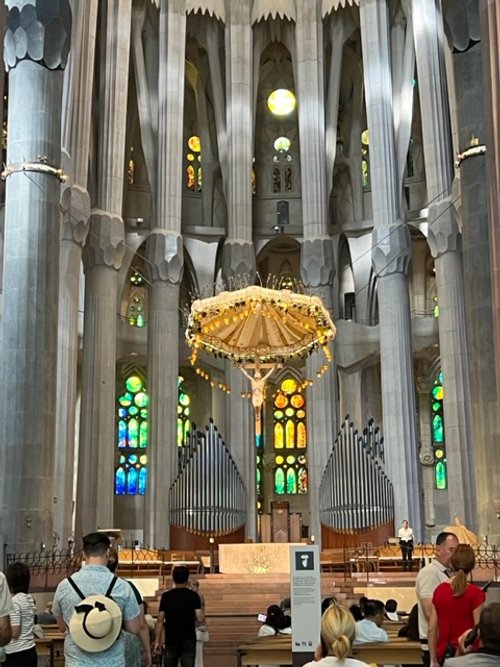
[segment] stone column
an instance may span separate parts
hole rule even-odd
[[[55,424],[58,300],[60,213],[61,108],[63,77],[70,43],[71,15],[68,1],[54,2],[50,15],[40,8],[40,3],[23,0],[5,2],[8,13],[4,55],[9,74],[7,181],[6,188],[3,290],[3,312],[1,340],[0,523],[10,551],[39,549],[41,542],[52,544],[54,442]]]
[[[169,488],[176,475],[177,447],[176,427],[177,417],[179,359],[178,354],[179,322],[179,287],[183,273],[183,242],[180,234],[182,196],[184,87],[186,26],[185,3],[180,0],[162,0],[160,5],[159,70],[158,86],[159,94],[157,187],[155,227],[148,238],[146,251],[148,272],[150,280],[148,334],[148,382],[150,395],[148,465],[148,481],[145,502],[144,539],[148,545],[169,548]]]
[[[417,408],[419,416],[420,446],[419,460],[422,467],[422,483],[425,523],[424,532],[416,537],[418,541],[430,541],[436,522],[435,508],[434,499],[435,487],[434,457],[432,443],[431,398],[432,383],[427,375],[416,377],[417,404]]]
[[[395,524],[399,525],[404,518],[408,519],[416,535],[422,534],[422,517],[418,473],[418,450],[417,446],[410,315],[407,273],[411,250],[409,232],[405,224],[401,222],[399,208],[399,181],[397,175],[392,100],[391,68],[387,4],[381,0],[366,0],[360,7],[361,28],[367,117],[370,134],[370,176],[372,187],[372,206],[374,227],[372,241],[372,263],[377,276],[377,289],[380,318],[381,381],[383,408],[383,429],[386,446],[386,459],[387,473],[394,486],[395,512]]]
[[[99,130],[97,146],[97,159],[95,164],[97,189],[96,206],[92,211],[88,238],[83,253],[84,270],[86,275],[81,417],[77,495],[76,539],[89,531],[112,526],[114,522],[114,466],[116,437],[115,406],[115,376],[118,273],[125,251],[122,207],[125,167],[125,143],[130,40],[131,0],[108,0],[102,16],[101,86],[99,92]]]
[[[500,104],[500,91],[497,84],[500,71],[500,46],[499,42],[500,26],[500,8],[494,0],[486,0],[479,4],[481,19],[483,70],[483,89],[485,104],[486,144],[488,148],[486,156],[487,166],[489,205],[489,223],[492,291],[492,304],[494,333],[493,348],[496,352],[495,363],[497,396],[500,386],[500,360],[499,356],[500,344],[500,176],[500,129],[496,121]],[[500,521],[495,520],[495,510],[500,507],[500,493],[493,492],[489,505],[483,506],[481,526],[491,537],[490,542],[500,543]],[[496,454],[500,440],[500,415],[496,409],[497,421],[496,430],[490,451],[492,456],[488,456],[488,468],[492,479],[498,480],[500,476],[500,458]]]
[[[324,100],[322,61],[323,46],[321,21],[317,3],[297,3],[296,43],[296,75],[298,99],[298,115],[301,161],[302,210],[304,237],[301,249],[301,278],[308,291],[321,297],[327,309],[332,313],[333,299],[332,285],[335,272],[335,265],[332,240],[327,231],[327,207]],[[310,534],[321,537],[318,488],[325,465],[331,452],[338,425],[337,415],[336,368],[333,363],[328,373],[319,380],[316,375],[319,368],[325,361],[321,351],[310,356],[306,362],[307,377],[316,381],[308,391],[307,425],[309,445],[308,449],[309,525]]]
[[[496,518],[495,505],[500,499],[497,490],[497,475],[500,469],[498,389],[496,385],[495,358],[492,305],[490,249],[486,171],[486,161],[483,153],[463,159],[460,166],[461,205],[460,210],[462,223],[465,303],[472,413],[472,439],[474,446],[479,534],[489,536],[491,542],[500,540],[500,521]],[[449,1],[445,6],[444,17],[448,25],[447,34],[451,42],[455,83],[457,92],[457,108],[459,152],[466,151],[476,140],[480,145],[485,143],[485,133],[483,99],[483,80],[479,23],[479,1],[465,0],[458,5]]]
[[[435,261],[436,278],[439,301],[439,326],[441,369],[443,373],[444,400],[443,407],[446,443],[450,523],[457,514],[466,525],[476,529],[476,493],[470,433],[471,417],[466,329],[463,324],[466,320],[462,256],[462,239],[459,229],[456,212],[451,200],[448,198],[429,208],[428,242]]]
[[[59,322],[56,421],[56,437],[54,532],[60,537],[59,546],[65,546],[73,531],[73,510],[76,490],[74,486],[74,463],[76,452],[75,421],[76,417],[77,387],[78,323],[79,287],[82,247],[87,236],[90,205],[87,183],[90,137],[90,124],[97,15],[97,0],[83,0],[77,4],[77,12],[73,25],[73,42],[71,63],[66,73],[63,112],[63,129],[62,144],[69,157],[66,169],[71,180],[71,186],[64,190],[62,197],[63,223],[60,258]]]
[[[412,6],[419,89],[428,200],[431,204],[429,210],[429,229],[428,240],[435,262],[440,315],[438,320],[442,371],[444,379],[444,412],[450,498],[450,523],[457,513],[466,524],[474,527],[476,519],[475,496],[475,484],[471,481],[473,468],[470,432],[471,424],[470,397],[466,334],[463,325],[465,314],[460,230],[456,220],[457,214],[450,196],[453,173],[453,162],[449,113],[443,51],[444,32],[441,13],[437,11],[435,0],[414,0]]]
[[[228,149],[228,196],[228,232],[222,255],[222,270],[224,278],[231,288],[238,286],[240,279],[253,284],[256,268],[255,250],[252,240],[252,204],[251,177],[253,150],[252,85],[252,45],[251,4],[243,0],[235,0],[230,3],[225,32],[226,42],[226,90]],[[230,447],[245,485],[247,518],[245,530],[248,538],[256,539],[256,496],[254,423],[251,402],[241,398],[241,391],[247,389],[247,383],[240,372],[227,365],[231,393],[228,401],[229,417],[227,421],[229,433],[223,435]]]
[[[61,203],[63,214],[63,225],[60,252],[59,327],[57,369],[56,425],[55,438],[56,443],[54,505],[54,531],[59,537],[59,549],[65,546],[73,531],[74,476],[77,385],[78,353],[78,323],[79,287],[82,247],[87,236],[90,211],[90,203],[87,190],[74,186],[64,191]]]

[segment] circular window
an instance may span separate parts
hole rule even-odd
[[[287,137],[281,136],[276,139],[274,143],[274,149],[279,152],[286,152],[290,149],[291,141]]]
[[[290,114],[295,109],[296,103],[295,95],[289,89],[275,89],[269,96],[267,100],[267,105],[272,114],[279,116],[284,116]]]
[[[193,135],[188,140],[188,146],[192,152],[200,152],[201,145],[200,138],[199,136]]]

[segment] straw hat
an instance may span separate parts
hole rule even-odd
[[[102,595],[92,595],[85,598],[80,604],[76,605],[69,624],[70,635],[77,646],[86,652],[97,652],[104,651],[111,647],[118,637],[122,626],[122,614],[120,608],[113,599]]]

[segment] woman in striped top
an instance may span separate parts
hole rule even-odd
[[[5,646],[6,658],[5,667],[37,667],[37,657],[34,639],[33,630],[36,611],[36,606],[33,598],[28,592],[30,580],[30,572],[27,565],[18,562],[9,565],[5,573],[12,597],[13,609],[10,614],[10,621],[12,629],[12,641]]]

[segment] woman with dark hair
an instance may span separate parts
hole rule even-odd
[[[5,573],[12,597],[13,610],[10,614],[10,621],[12,629],[12,641],[5,646],[6,658],[5,667],[37,667],[37,658],[33,630],[36,612],[36,605],[32,596],[28,593],[30,581],[30,570],[26,564],[18,562],[9,565]]]
[[[268,607],[266,614],[266,620],[259,630],[258,637],[266,637],[287,634],[291,634],[291,628],[288,619],[279,605],[272,605]],[[272,665],[260,665],[260,667],[275,667]]]
[[[459,544],[454,551],[451,560],[451,566],[455,573],[450,580],[442,583],[436,588],[433,595],[431,612],[429,620],[428,639],[430,658],[430,667],[437,667],[443,663],[445,659],[454,655],[458,645],[458,639],[464,632],[478,623],[485,598],[485,593],[478,587],[468,583],[467,577],[474,567],[475,563],[475,556],[472,547],[466,544]]]

